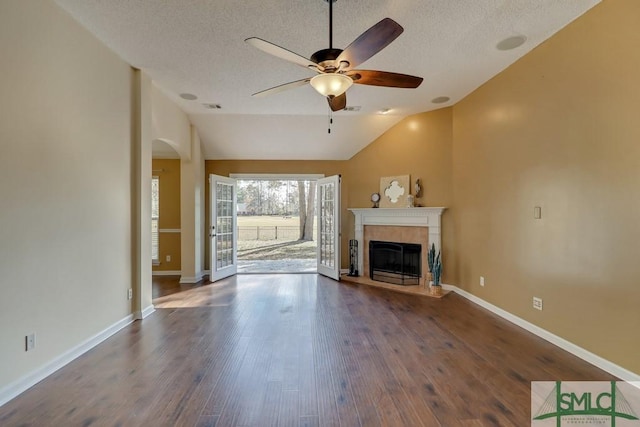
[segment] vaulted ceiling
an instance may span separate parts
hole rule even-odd
[[[251,97],[253,93],[287,82],[313,76],[312,72],[264,53],[245,43],[244,39],[253,36],[262,38],[306,57],[329,46],[329,8],[326,0],[265,0],[259,1],[213,0],[55,0],[58,4],[126,61],[149,74],[157,86],[182,108],[199,131],[207,159],[348,159],[407,115],[452,105],[599,2],[591,0],[337,0],[334,4],[333,46],[343,49],[364,31],[385,17],[390,17],[404,27],[403,35],[358,68],[391,71],[424,77],[424,81],[418,89],[400,89],[355,85],[347,91],[348,106],[359,107],[359,111],[334,112],[332,130],[328,133],[328,109],[326,100],[308,85],[262,98]],[[511,37],[525,37],[525,44],[510,50],[498,49],[499,42]],[[179,94],[194,94],[197,100],[183,100]],[[202,104],[219,104],[221,109],[210,110]],[[445,103],[431,102],[437,97],[449,97]]]

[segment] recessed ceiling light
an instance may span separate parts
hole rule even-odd
[[[182,98],[186,100],[195,100],[199,98],[196,95],[188,93],[183,93],[179,95]]]
[[[497,49],[503,51],[514,49],[524,44],[526,40],[526,37],[521,35],[509,37],[499,42],[496,46]]]
[[[389,108],[383,108],[385,109],[381,109],[378,113],[384,115],[385,115],[391,112],[391,109]]]
[[[220,109],[222,108],[220,104],[207,103],[203,103],[205,104],[201,104],[207,109]]]
[[[431,101],[432,103],[439,104],[448,102],[450,99],[449,97],[445,96],[438,96],[440,97],[433,98]]]
[[[348,106],[344,108],[343,111],[348,111],[353,112],[360,111],[361,107],[362,106]]]

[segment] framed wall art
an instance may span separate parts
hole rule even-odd
[[[401,175],[403,176],[382,177],[380,180],[380,208],[402,208],[407,207],[408,200],[407,198],[410,193],[410,175]]]

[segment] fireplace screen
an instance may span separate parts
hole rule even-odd
[[[400,285],[418,285],[421,274],[421,244],[402,243],[378,241],[370,241],[369,246],[369,271],[370,279]]]

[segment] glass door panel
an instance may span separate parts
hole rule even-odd
[[[211,258],[210,262],[211,268],[210,280],[213,282],[237,273],[237,228],[236,205],[236,180],[229,178],[210,174],[211,217],[210,228]]]
[[[317,181],[318,196],[317,198],[318,208],[318,250],[317,254],[318,268],[318,272],[339,281],[340,270],[340,175],[321,179]]]

